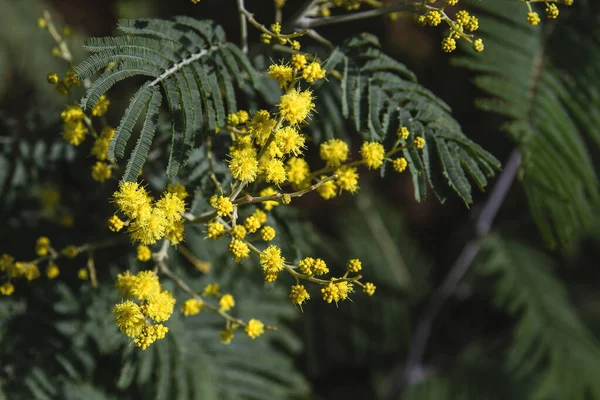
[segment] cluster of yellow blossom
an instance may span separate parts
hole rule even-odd
[[[146,189],[135,182],[122,182],[113,196],[114,201],[121,212],[127,217],[127,221],[123,222],[116,215],[111,217],[108,222],[109,229],[118,233],[126,224],[131,238],[143,245],[150,245],[165,237],[174,244],[180,243],[183,239],[184,224],[182,214],[185,210],[185,204],[184,200],[188,195],[182,185],[171,185],[157,202],[147,193]]]
[[[7,296],[12,295],[14,292],[15,288],[12,280],[19,278],[24,278],[30,281],[40,277],[40,272],[38,267],[35,263],[17,262],[16,263],[13,257],[7,254],[3,254],[0,258],[0,271],[6,279],[6,282],[0,285],[0,294]]]
[[[70,105],[60,114],[64,122],[63,127],[63,138],[74,146],[78,146],[85,140],[88,130],[84,122],[85,115],[82,109],[77,105]]]
[[[404,157],[392,159],[390,157],[410,145],[423,150],[426,141],[421,137],[415,137],[412,142],[406,142],[411,134],[406,127],[400,127],[397,134],[398,139],[393,147],[387,153],[382,143],[364,141],[360,149],[361,161],[349,162],[350,152],[347,143],[340,139],[331,139],[320,144],[320,157],[327,165],[318,172],[323,173],[332,171],[339,177],[334,181],[329,181],[318,187],[317,190],[321,197],[327,200],[337,196],[338,192],[347,191],[354,193],[358,188],[358,171],[356,166],[363,165],[370,169],[377,169],[382,167],[385,160],[390,160],[395,171],[403,172],[409,164]],[[322,180],[325,175],[319,176]]]
[[[55,87],[56,91],[59,95],[64,96],[68,95],[72,87],[81,85],[81,83],[73,71],[68,71],[62,81],[59,77],[57,73],[52,72],[47,74],[46,79],[48,83],[56,85]]]
[[[78,105],[68,105],[61,115],[64,123],[62,136],[66,141],[75,146],[78,146],[84,142],[89,132],[96,138],[90,153],[96,157],[97,161],[92,167],[91,171],[91,175],[94,180],[102,183],[112,177],[112,167],[106,162],[109,144],[110,141],[115,134],[115,130],[109,126],[105,126],[98,135],[93,128],[91,120]],[[101,96],[97,103],[93,108],[91,114],[95,117],[102,117],[107,111],[110,103],[106,96]],[[55,74],[49,74],[48,80],[53,79]]]
[[[545,4],[545,14],[546,18],[551,19],[555,19],[559,17],[560,12],[556,4],[560,3],[570,7],[573,3],[573,0],[548,0],[544,2]],[[523,0],[526,4],[528,11],[526,18],[527,24],[534,26],[538,25],[541,21],[539,14],[533,10],[530,0]]]
[[[165,337],[168,330],[161,322],[167,321],[173,312],[176,300],[169,291],[163,290],[157,276],[151,271],[142,271],[133,276],[128,271],[118,275],[116,286],[121,296],[125,298],[138,300],[139,304],[131,300],[126,300],[115,305],[112,311],[121,332],[134,339],[134,344],[144,350],[154,342]]]
[[[66,246],[59,252],[53,248],[50,239],[45,236],[41,236],[36,240],[35,247],[35,254],[39,257],[32,261],[15,261],[14,257],[8,254],[2,254],[0,257],[0,280],[6,280],[0,286],[0,294],[7,296],[11,295],[15,292],[14,279],[23,278],[30,281],[40,278],[40,263],[46,263],[45,274],[48,279],[56,279],[60,274],[60,270],[55,260],[60,257],[64,257],[73,259],[79,255],[80,251],[78,247],[73,245]],[[88,272],[86,268],[82,268],[78,270],[78,275],[80,279],[85,280],[88,278]]]
[[[306,139],[298,130],[315,109],[312,92],[301,88],[302,81],[311,84],[325,77],[326,72],[318,61],[309,62],[305,54],[293,54],[288,62],[271,65],[266,73],[283,89],[278,105],[278,113],[273,114],[266,110],[260,110],[252,115],[243,110],[228,116],[226,125],[220,131],[230,135],[233,141],[230,151],[229,171],[235,180],[231,195],[220,194],[212,197],[209,202],[213,210],[205,221],[208,239],[217,240],[226,235],[230,237],[229,250],[237,263],[249,258],[251,253],[257,253],[265,281],[272,282],[277,280],[281,272],[285,271],[295,278],[296,284],[292,286],[289,296],[292,303],[300,306],[311,298],[308,290],[298,281],[305,280],[322,285],[323,300],[330,302],[348,299],[355,285],[363,286],[363,291],[372,296],[376,287],[371,283],[361,283],[361,276],[356,274],[363,268],[359,260],[352,259],[343,277],[323,279],[319,277],[330,273],[324,259],[306,257],[295,265],[287,263],[280,247],[268,243],[262,251],[252,243],[259,239],[269,243],[276,237],[275,228],[266,225],[268,212],[280,204],[289,204],[293,197],[315,189],[323,198],[330,199],[342,191],[355,192],[358,188],[358,166],[363,165],[370,169],[380,169],[386,160],[392,162],[395,170],[402,173],[408,166],[407,160],[402,157],[394,159],[390,157],[408,147],[424,148],[425,142],[423,138],[415,137],[410,140],[410,133],[406,127],[399,128],[396,143],[388,152],[380,142],[364,142],[360,149],[360,160],[352,162],[349,145],[341,139],[332,139],[320,144],[319,154],[326,166],[312,173],[308,163],[303,157]],[[264,210],[256,209],[244,218],[236,209],[247,202],[262,203]],[[240,193],[248,183],[274,185],[259,189],[259,197]],[[204,305],[191,298],[182,310],[187,315],[196,314]],[[252,338],[262,331],[262,324],[248,322],[244,328]],[[230,324],[221,334],[223,342],[230,342],[237,324]],[[232,305],[233,299],[224,294],[219,303],[219,311],[227,311]],[[292,195],[279,192],[278,187],[288,184],[299,191]]]
[[[235,298],[230,294],[221,295],[219,285],[215,283],[206,286],[202,293],[203,296],[210,296],[219,297],[218,304],[218,308],[206,302],[197,295],[194,297],[186,300],[181,310],[185,316],[190,316],[199,314],[202,309],[206,307],[221,314],[226,316],[227,322],[225,329],[220,332],[221,341],[225,344],[229,344],[233,338],[235,330],[241,326],[240,324],[244,325],[244,329],[246,333],[250,338],[254,339],[264,333],[265,326],[262,322],[256,319],[250,319],[245,325],[242,321],[234,319],[223,313],[230,311],[235,305]]]
[[[112,167],[105,161],[107,157],[108,145],[115,131],[107,125],[104,119],[100,120],[103,127],[99,135],[94,128],[92,118],[88,117],[78,105],[68,105],[61,115],[64,123],[62,133],[63,139],[75,146],[82,145],[89,133],[96,139],[91,152],[99,160],[92,166],[91,175],[94,180],[102,183],[112,177]],[[69,95],[71,88],[82,85],[80,81],[73,70],[69,70],[61,80],[56,72],[47,73],[46,79],[48,83],[56,85],[56,92],[61,95]],[[107,113],[110,103],[106,96],[102,94],[91,110],[91,117],[101,118]],[[71,63],[71,56],[62,39],[53,33],[53,37],[61,47],[56,47],[52,50],[54,55],[62,58]],[[38,26],[43,29],[47,29],[56,32],[55,25],[44,17],[39,17]],[[66,37],[71,36],[71,27],[65,26],[62,33]]]
[[[468,13],[467,11],[461,10],[456,13],[453,20],[446,12],[446,8],[450,6],[454,6],[458,4],[458,0],[444,0],[439,7],[435,5],[436,1],[427,0],[428,4],[420,4],[419,6],[425,13],[418,16],[416,21],[422,26],[428,25],[434,27],[439,25],[444,21],[449,28],[448,36],[443,39],[441,45],[443,51],[449,53],[453,52],[457,47],[456,39],[464,39],[470,43],[476,52],[480,52],[484,50],[484,45],[481,38],[475,38],[473,32],[477,31],[479,27],[479,22],[477,17]]]
[[[261,41],[266,44],[270,44],[272,40],[276,40],[279,44],[284,45],[288,45],[294,50],[298,51],[301,47],[300,42],[294,39],[295,38],[305,34],[303,33],[281,34],[281,30],[282,28],[279,22],[276,22],[271,25],[269,29],[263,26],[260,27],[263,32],[261,35]]]

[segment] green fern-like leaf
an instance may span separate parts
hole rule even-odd
[[[508,366],[522,374],[541,371],[541,378],[536,391],[539,398],[562,398],[575,399],[600,398],[600,385],[596,372],[600,367],[600,346],[576,314],[560,281],[554,276],[552,269],[555,265],[551,259],[544,254],[519,242],[492,235],[483,242],[484,256],[476,266],[476,271],[483,275],[492,275],[496,277],[494,300],[495,304],[518,319],[514,334],[514,342],[508,355]]]
[[[128,36],[93,38],[86,41],[86,49],[94,53],[76,68],[77,75],[82,79],[89,78],[102,71],[88,90],[80,105],[85,109],[91,109],[112,86],[124,79],[140,75],[151,77],[132,98],[110,144],[109,157],[113,160],[124,157],[128,141],[137,122],[146,107],[142,135],[131,155],[123,180],[134,180],[145,160],[154,134],[160,101],[156,96],[157,88],[162,88],[170,110],[172,125],[172,139],[167,174],[174,177],[186,161],[192,149],[196,147],[202,132],[215,130],[217,126],[223,125],[227,114],[236,111],[234,84],[240,86],[249,81],[255,84],[257,74],[243,53],[234,45],[227,42],[222,28],[210,21],[201,21],[186,17],[175,17],[170,20],[153,19],[139,20],[121,20],[118,28]]]
[[[481,189],[487,185],[487,177],[493,176],[500,166],[496,158],[465,136],[457,122],[452,117],[450,107],[418,83],[414,74],[403,65],[382,53],[377,37],[369,34],[364,34],[348,40],[344,47],[335,50],[325,66],[328,70],[341,65],[343,76],[341,84],[343,115],[352,121],[356,130],[367,140],[383,140],[389,135],[395,133],[400,126],[406,126],[412,134],[411,140],[417,136],[425,138],[426,144],[421,156],[419,151],[408,145],[402,155],[408,160],[415,188],[415,196],[417,200],[425,199],[427,181],[441,201],[445,200],[444,187],[437,184],[445,178],[447,185],[455,191],[467,205],[472,203],[471,187],[468,177],[472,178]]]
[[[600,200],[597,178],[582,134],[589,133],[598,143],[598,79],[586,79],[590,72],[583,70],[597,64],[588,60],[582,64],[565,59],[565,52],[556,55],[550,50],[560,43],[567,48],[585,49],[585,56],[600,60],[600,38],[587,33],[597,31],[588,26],[585,34],[579,34],[572,28],[560,28],[552,33],[553,26],[548,30],[530,27],[525,21],[523,3],[503,1],[473,2],[474,13],[480,14],[481,35],[486,43],[486,50],[480,54],[469,54],[454,59],[455,63],[479,73],[474,82],[490,97],[477,101],[480,108],[505,116],[509,120],[503,127],[518,143],[522,156],[522,180],[529,202],[530,209],[543,237],[549,246],[565,245],[582,231],[591,219],[593,205]]]

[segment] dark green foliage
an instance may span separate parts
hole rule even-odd
[[[367,188],[362,188],[352,205],[353,211],[348,211],[334,220],[336,232],[344,232],[343,237],[321,242],[318,252],[325,255],[331,267],[337,268],[333,274],[340,274],[349,259],[358,258],[362,261],[364,269],[361,273],[377,286],[376,296],[369,297],[363,293],[360,287],[355,288],[356,292],[352,297],[353,303],[344,302],[337,305],[321,303],[318,292],[305,308],[305,335],[308,370],[314,375],[335,374],[334,370],[340,366],[347,368],[366,368],[383,371],[386,364],[402,358],[409,342],[411,326],[410,305],[430,290],[428,283],[431,261],[419,251],[419,247],[411,238],[404,225],[402,215],[390,204],[376,198],[375,194]],[[365,237],[369,237],[369,245],[365,245]],[[355,390],[364,390],[358,386]]]
[[[492,235],[483,242],[484,254],[475,270],[482,275],[491,275],[496,278],[494,298],[495,305],[513,316],[517,321],[514,333],[513,343],[507,357],[507,366],[523,377],[539,371],[540,375],[536,390],[536,398],[584,399],[593,398],[600,398],[600,383],[597,378],[597,372],[600,368],[600,348],[597,341],[578,317],[569,300],[563,285],[554,274],[553,270],[556,266],[553,260],[545,254],[518,241],[506,239],[498,235]]]
[[[155,129],[160,97],[155,96],[160,85],[168,102],[172,124],[172,140],[167,172],[169,176],[176,176],[192,150],[200,142],[202,135],[225,123],[226,115],[237,110],[234,83],[239,86],[249,82],[256,83],[256,73],[243,53],[234,45],[226,41],[223,29],[211,21],[201,21],[186,17],[176,17],[170,20],[151,19],[145,20],[121,20],[118,28],[128,36],[93,38],[86,41],[86,49],[94,54],[75,68],[80,79],[88,79],[97,73],[103,72],[91,85],[80,105],[85,109],[91,109],[102,95],[118,82],[124,79],[140,75],[152,78],[142,85],[138,92],[133,96],[110,144],[109,157],[115,159],[124,157],[127,144],[134,128],[144,109],[149,106],[144,118],[144,126],[136,147],[130,156],[124,180],[134,180],[145,161]]]
[[[412,134],[410,140],[418,136],[425,139],[426,145],[422,152],[411,146],[403,150],[403,156],[408,160],[415,188],[415,198],[420,201],[425,198],[427,181],[442,203],[446,198],[443,181],[459,195],[467,205],[472,204],[471,187],[467,176],[471,177],[481,190],[487,185],[487,178],[492,177],[501,165],[494,156],[466,137],[458,124],[451,115],[450,107],[428,90],[417,83],[415,75],[403,65],[383,53],[376,36],[364,34],[347,41],[345,46],[334,51],[325,65],[326,70],[341,66],[343,77],[341,82],[343,115],[351,120],[355,128],[365,140],[382,140],[395,134],[399,127],[406,126]]]
[[[403,399],[410,400],[532,400],[531,384],[513,375],[486,347],[474,345],[466,349],[457,360],[451,360],[452,365],[440,371],[434,371],[422,381],[409,388]]]
[[[583,135],[588,134],[598,142],[598,93],[600,82],[597,78],[600,43],[598,35],[579,34],[575,29],[563,27],[555,30],[555,25],[549,22],[540,27],[530,27],[525,20],[526,10],[520,2],[487,2],[473,2],[473,11],[480,16],[481,35],[487,47],[483,53],[465,55],[454,60],[456,64],[477,72],[475,84],[491,97],[476,102],[481,109],[497,113],[507,118],[504,128],[518,144],[522,155],[522,180],[529,202],[530,209],[543,237],[549,246],[565,245],[580,234],[591,219],[593,209],[600,199],[596,174]],[[571,48],[578,48],[580,56],[591,57],[579,62],[569,62]],[[597,32],[597,25],[587,23],[588,32]],[[556,52],[550,51],[556,45],[568,51]]]

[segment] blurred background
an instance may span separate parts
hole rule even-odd
[[[187,246],[200,259],[214,266],[210,274],[199,273],[182,256],[174,255],[182,274],[198,285],[218,281],[249,299],[239,313],[267,315],[282,321],[282,330],[260,344],[243,339],[226,348],[217,342],[218,320],[203,314],[193,322],[174,317],[169,340],[142,354],[128,345],[112,321],[110,308],[118,300],[111,285],[117,272],[138,263],[127,242],[115,252],[95,255],[101,286],[95,289],[77,279],[78,261],[66,261],[60,279],[18,285],[16,295],[0,299],[0,399],[220,398],[406,399],[600,399],[600,383],[586,377],[600,373],[600,348],[595,341],[600,328],[600,296],[598,292],[598,233],[596,206],[592,201],[589,221],[561,248],[549,249],[533,220],[521,169],[499,210],[491,235],[479,242],[474,227],[496,181],[483,191],[473,189],[474,203],[470,210],[456,195],[441,204],[431,192],[424,202],[416,202],[410,174],[362,173],[359,193],[325,202],[316,196],[304,196],[293,210],[275,212],[275,218],[290,220],[296,247],[321,256],[341,271],[348,256],[362,258],[366,276],[378,286],[377,295],[334,306],[316,301],[307,303],[302,313],[292,307],[274,307],[275,302],[286,298],[285,286],[263,288],[258,277],[235,278],[223,251],[211,249],[203,240],[203,232],[186,232]],[[81,46],[86,37],[115,35],[118,18],[187,16],[212,19],[224,27],[228,40],[239,44],[239,24],[234,0],[171,1],[147,0],[0,0],[0,218],[0,251],[24,260],[31,256],[36,238],[44,233],[63,245],[99,239],[107,233],[98,229],[114,211],[108,200],[116,185],[116,180],[99,185],[89,179],[90,155],[61,141],[60,113],[69,99],[58,96],[45,79],[48,72],[63,74],[70,67],[51,53],[56,44],[35,22],[48,9],[58,26],[68,26],[73,34],[67,39],[76,63],[87,57]],[[368,32],[379,36],[384,51],[414,71],[420,83],[448,103],[466,135],[505,163],[515,146],[515,140],[501,130],[506,118],[476,108],[475,99],[483,95],[474,82],[477,73],[451,65],[452,57],[439,50],[443,30],[419,27],[411,16],[399,15],[325,27],[318,32],[336,45],[357,33]],[[404,369],[418,323],[431,311],[431,301],[455,261],[470,241],[482,249],[463,279],[452,287],[432,321],[431,334],[421,361],[408,376]],[[109,123],[116,126],[138,82],[119,84],[110,93]],[[600,47],[596,25],[599,5],[581,0],[572,14],[587,16],[589,37]],[[265,25],[275,20],[272,0],[246,0],[246,6]],[[155,189],[165,182],[160,166],[149,166],[146,177]],[[44,204],[44,196],[58,190],[60,208],[49,213]],[[304,2],[288,0],[283,20]],[[558,44],[550,49],[567,59],[570,50]],[[597,147],[584,139],[595,166]],[[192,174],[200,162],[192,159],[183,174]],[[266,51],[260,45],[251,47],[251,59]],[[250,43],[259,42],[257,30],[250,28]],[[357,150],[361,141],[357,134],[348,132]],[[303,49],[318,48],[308,38],[303,40]],[[568,15],[557,23],[576,25]],[[580,62],[594,64],[584,51]],[[518,270],[514,275],[502,270],[508,265]]]

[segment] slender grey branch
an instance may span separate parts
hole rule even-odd
[[[515,179],[520,164],[521,158],[519,151],[515,149],[511,154],[489,198],[486,202],[475,224],[475,230],[476,236],[466,244],[441,284],[433,294],[427,307],[419,319],[412,336],[413,340],[401,378],[395,381],[388,397],[392,399],[401,398],[407,388],[412,384],[420,380],[424,375],[422,361],[431,333],[433,322],[447,300],[454,292],[459,283],[475,259],[481,248],[481,239],[489,233],[499,210],[505,199],[511,186]]]
[[[482,210],[475,225],[476,234],[481,237],[487,234],[491,230],[491,226],[497,214],[507,195],[516,175],[521,162],[521,153],[517,150],[513,150],[506,164],[504,169],[493,190],[492,194]]]
[[[245,9],[244,0],[237,0],[237,5],[239,14],[240,24],[240,30],[242,50],[244,54],[248,55],[248,33],[246,16],[244,12]]]
[[[154,86],[161,82],[187,65],[198,60],[213,51],[217,50],[220,47],[216,46],[211,46],[210,48],[202,50],[196,53],[192,54],[188,57],[175,64],[165,71],[151,82],[149,86]]]
[[[413,0],[400,0],[390,6],[378,8],[366,11],[352,13],[330,17],[307,17],[305,14],[296,19],[292,24],[293,28],[304,29],[309,29],[321,26],[347,22],[380,16],[394,12],[413,9],[416,2]]]
[[[314,39],[324,45],[330,48],[334,47],[332,43],[313,29],[309,29],[307,35],[310,37]]]
[[[298,22],[302,20],[315,9],[318,4],[320,0],[307,0],[300,10],[296,14],[290,22],[286,25],[292,28],[292,29],[298,26]]]

